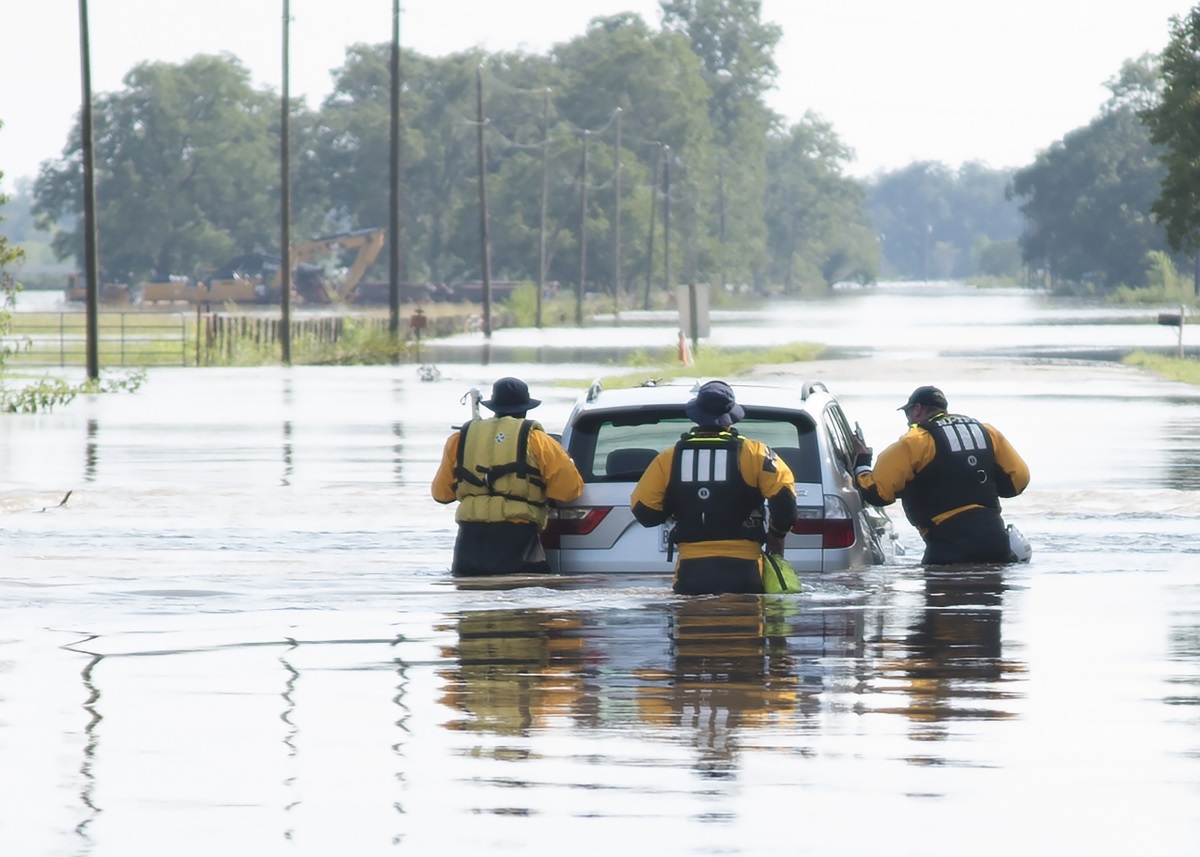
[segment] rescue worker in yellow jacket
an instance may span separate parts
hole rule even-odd
[[[539,423],[525,418],[528,411],[542,402],[529,396],[528,385],[518,378],[506,377],[494,382],[490,399],[480,402],[496,416],[468,421],[446,440],[441,463],[431,485],[432,498],[443,505],[459,501],[455,517],[458,527],[451,570],[455,576],[473,576],[544,573],[550,571],[539,536],[547,521],[546,501],[571,501],[581,496],[584,480],[568,454],[556,440],[546,434]]]
[[[768,550],[782,555],[784,539],[797,518],[792,470],[765,443],[741,436],[732,426],[745,416],[743,408],[736,403],[733,391],[724,381],[710,381],[700,386],[695,397],[686,405],[686,415],[696,423],[675,446],[660,453],[649,465],[631,495],[633,516],[645,527],[654,527],[674,519],[669,548],[680,547],[672,590],[678,594],[762,593],[762,546],[765,541]],[[764,515],[764,499],[770,518]]]
[[[922,563],[936,565],[975,562],[1008,562],[1012,557],[1008,533],[1001,514],[1000,498],[1011,498],[1023,493],[1030,480],[1029,467],[998,429],[967,416],[950,414],[944,392],[930,385],[915,389],[901,409],[910,425],[905,435],[882,451],[871,468],[872,450],[860,440],[856,443],[856,482],[865,501],[877,506],[887,506],[899,498],[908,520],[918,529],[926,545]]]

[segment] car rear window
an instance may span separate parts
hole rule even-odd
[[[659,452],[673,446],[693,424],[679,409],[670,410],[586,414],[572,429],[569,440],[569,451],[586,482],[635,482]],[[816,429],[808,415],[797,413],[776,414],[768,412],[757,413],[748,409],[747,417],[736,425],[740,435],[767,443],[789,465],[797,482],[820,482],[820,460]]]

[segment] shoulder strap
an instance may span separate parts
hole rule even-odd
[[[540,469],[528,462],[529,434],[535,428],[541,429],[541,425],[531,420],[522,420],[517,437],[516,461],[502,464],[489,468],[476,464],[474,472],[465,466],[464,452],[467,442],[467,432],[473,421],[466,422],[460,430],[460,437],[456,468],[454,474],[456,478],[477,488],[485,488],[490,495],[506,497],[539,506],[544,504],[496,490],[495,483],[501,477],[512,474],[540,488],[545,488]]]
[[[536,427],[540,429],[540,425],[531,420],[523,420],[517,436],[516,461],[492,467],[484,476],[489,485],[497,479],[505,475],[514,474],[518,477],[540,487],[545,488],[539,468],[528,462],[529,437],[532,430]]]
[[[466,421],[459,430],[459,440],[456,459],[456,466],[453,471],[454,479],[451,487],[456,489],[459,480],[466,481],[471,484],[481,487],[484,483],[464,468],[464,457],[467,440],[468,430],[474,421]]]

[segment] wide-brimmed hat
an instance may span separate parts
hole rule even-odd
[[[943,409],[948,407],[947,399],[943,392],[936,387],[927,385],[916,388],[909,397],[907,402],[898,409],[904,411],[915,405],[921,405]]]
[[[685,411],[688,417],[698,425],[727,427],[745,417],[744,409],[736,403],[734,392],[728,384],[722,381],[709,381],[699,387],[695,397],[686,404]]]
[[[481,401],[482,405],[499,415],[507,415],[524,413],[541,404],[541,400],[530,398],[527,384],[521,380],[510,376],[496,380],[493,385],[491,398]]]

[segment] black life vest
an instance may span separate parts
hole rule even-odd
[[[760,543],[765,539],[763,499],[758,489],[744,481],[739,466],[739,458],[744,439],[732,428],[718,432],[693,430],[683,436],[675,447],[663,510],[676,520],[671,536],[672,543],[744,539]]]
[[[934,517],[961,506],[976,505],[996,509],[1000,508],[995,475],[996,465],[994,449],[990,435],[981,423],[969,417],[958,415],[940,414],[918,425],[932,436],[935,447],[934,459],[903,488],[901,499],[907,518],[914,526],[927,529],[933,526]]]

